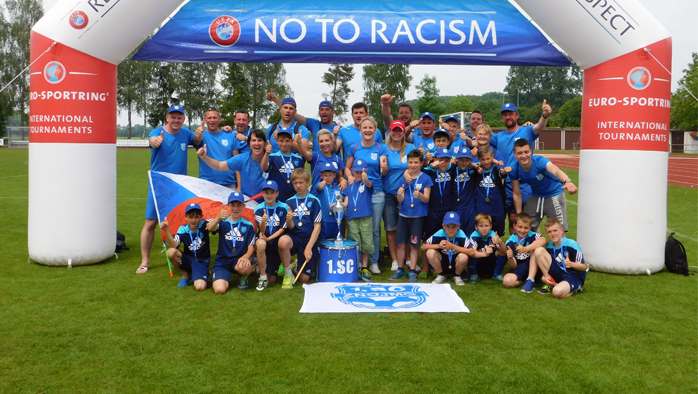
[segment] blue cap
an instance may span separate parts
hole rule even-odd
[[[294,137],[293,129],[289,127],[290,128],[286,128],[282,127],[281,129],[280,127],[277,133],[277,136],[283,133],[289,135],[290,139]]]
[[[202,210],[200,205],[196,203],[192,203],[188,205],[185,210],[185,214],[186,214],[193,210],[197,210],[202,211]]]
[[[469,148],[465,146],[454,146],[452,149],[453,156],[457,158],[468,158],[473,159],[473,157],[470,148]]]
[[[294,106],[295,107],[297,107],[296,103],[294,99],[290,97],[286,97],[288,98],[284,98],[282,102],[282,106],[286,104],[290,104]]]
[[[458,117],[453,115],[448,115],[444,120],[444,122],[446,122],[450,120],[454,120],[460,124],[460,121]]]
[[[338,172],[338,167],[336,163],[336,162],[331,163],[329,162],[320,162],[320,165],[317,167],[319,168],[321,172],[328,171],[332,171],[336,173]]]
[[[507,103],[502,106],[501,111],[502,112],[506,111],[510,111],[517,112],[517,108],[515,104],[511,103]]]
[[[186,114],[184,109],[182,106],[176,105],[174,105],[169,108],[167,113],[169,114],[174,112],[178,112],[183,114],[184,115]]]
[[[352,168],[353,171],[364,171],[367,167],[366,161],[359,159],[353,163]]]
[[[429,112],[424,112],[420,117],[420,119],[422,119],[426,117],[430,118],[431,120],[435,121],[435,118],[433,114]]]
[[[449,158],[452,156],[447,148],[440,148],[438,149],[437,149],[434,155],[437,158],[443,158],[447,157]]]
[[[325,100],[320,103],[319,108],[322,108],[324,106],[328,107],[333,110],[334,109],[332,103],[329,101]]]
[[[232,202],[239,202],[244,203],[244,196],[242,193],[238,192],[233,192],[229,195],[228,200],[228,204]]]
[[[267,189],[271,189],[275,191],[278,191],[278,186],[276,182],[272,180],[267,180],[269,181],[264,182],[263,186],[263,190]]]
[[[451,211],[452,212],[448,212],[444,215],[443,222],[444,225],[450,225],[454,224],[456,225],[460,225],[460,218],[457,212]]]
[[[433,135],[435,139],[437,135],[438,134],[443,134],[450,139],[450,134],[447,130],[443,129],[439,128],[441,129],[437,129],[434,133]]]

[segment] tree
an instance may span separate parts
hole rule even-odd
[[[223,77],[221,81],[222,91],[219,109],[223,118],[222,125],[228,125],[234,128],[234,118],[235,114],[238,109],[246,109],[251,100],[251,95],[248,88],[248,83],[242,63],[229,63],[224,66],[222,71]]]
[[[671,128],[687,130],[698,130],[698,102],[695,98],[698,94],[698,53],[692,53],[692,61],[687,69],[683,70],[684,74],[680,81],[685,87],[681,87],[672,95],[671,112]],[[689,95],[689,91],[693,93],[694,96]]]
[[[409,88],[412,78],[409,73],[409,65],[393,64],[367,64],[363,69],[364,102],[369,106],[369,114],[375,118],[381,131],[385,129],[382,118],[382,106],[380,98],[382,94],[388,93],[396,97],[391,104],[391,112],[396,114],[399,103],[405,102],[405,93]]]
[[[573,61],[571,67],[531,66],[511,66],[506,79],[507,83],[505,89],[508,101],[517,104],[517,107],[534,107],[542,104],[544,98],[553,108],[553,112],[560,108],[563,104],[581,93],[582,87],[582,71]]]
[[[347,101],[349,95],[352,91],[349,87],[348,83],[352,80],[354,76],[353,65],[349,64],[342,64],[332,63],[327,72],[325,72],[322,78],[323,83],[328,84],[331,90],[329,94],[323,92],[323,98],[333,103],[334,111],[336,117],[343,120],[343,115],[347,113],[349,108]]]
[[[468,97],[464,95],[459,95],[448,102],[447,113],[467,112],[471,112],[475,109],[472,100]]]
[[[422,80],[417,86],[418,98],[417,107],[419,113],[429,112],[433,113],[436,117],[446,112],[446,106],[438,100],[439,94],[439,90],[437,86],[436,77],[431,77],[427,73]]]
[[[179,94],[180,103],[185,106],[190,130],[192,127],[192,120],[197,126],[204,115],[206,109],[217,104],[217,98],[219,94],[217,87],[217,79],[219,63],[180,63],[175,69],[174,79],[172,82]]]
[[[551,120],[555,117],[555,126],[564,128],[567,127],[574,127],[578,128],[581,127],[582,96],[578,96],[563,104],[560,108],[557,114],[551,115]]]
[[[9,24],[5,17],[5,10],[3,4],[0,4],[0,90],[14,77],[7,72],[6,71],[8,67],[8,58],[10,49],[9,44]],[[6,135],[6,127],[7,119],[13,114],[14,104],[13,90],[7,89],[0,93],[0,137]]]
[[[174,68],[179,65],[176,63],[161,62],[156,64],[153,70],[149,93],[147,108],[147,123],[154,128],[165,123],[167,111],[172,102],[172,95],[175,91],[175,86],[172,81],[175,74]]]

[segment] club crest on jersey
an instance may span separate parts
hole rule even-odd
[[[363,185],[360,185],[359,189],[359,193],[363,193],[365,189],[365,185],[361,184]]]
[[[373,160],[377,160],[378,156],[378,154],[376,153],[371,153],[370,157],[372,161]]]
[[[403,163],[407,163],[407,155],[405,155],[401,158],[400,162]]]
[[[338,165],[337,162],[332,162],[333,165],[335,169],[338,169]]]
[[[434,143],[429,143],[427,146],[429,150],[431,150],[435,148],[435,147]]]
[[[537,180],[539,181],[543,179],[544,177],[544,175],[542,174],[538,174],[536,177]]]
[[[223,140],[222,143],[222,145],[227,147],[229,145],[228,140]]]
[[[240,37],[241,31],[240,24],[234,17],[225,15],[217,18],[209,25],[209,35],[212,41],[218,45],[224,47],[228,47],[234,45]]]
[[[180,146],[182,151],[186,151],[186,143],[181,143]]]
[[[337,292],[332,294],[332,298],[336,299],[345,304],[359,308],[376,309],[407,309],[416,307],[426,302],[427,293],[423,291],[417,286],[412,285],[390,286],[375,284],[364,286],[345,284],[336,287]]]
[[[416,185],[415,183],[415,190],[420,191],[422,188],[423,184],[421,184],[417,183]]]
[[[460,147],[459,146],[455,146],[454,149],[454,153],[457,153],[455,154],[459,153],[460,149]]]
[[[86,14],[82,11],[75,11],[75,12],[71,14],[69,18],[69,22],[71,26],[72,27],[79,30],[85,28],[88,24],[89,19],[88,18]]]

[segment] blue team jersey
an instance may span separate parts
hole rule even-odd
[[[517,262],[517,264],[528,263],[530,259],[531,252],[519,253],[516,252],[516,245],[526,246],[530,245],[541,237],[541,235],[533,231],[529,231],[529,233],[525,237],[521,238],[516,234],[511,235],[508,239],[506,243],[506,247],[512,249],[514,253],[514,257]]]
[[[336,223],[336,219],[330,208],[332,204],[341,203],[345,197],[341,190],[338,186],[334,186],[326,185],[322,191],[316,190],[314,194],[321,202],[322,222],[329,223]]]
[[[280,151],[276,153],[271,153],[269,157],[269,166],[267,172],[267,180],[273,180],[277,183],[279,190],[278,200],[284,202],[296,193],[291,180],[291,175],[296,168],[305,168],[305,162],[303,158],[297,154],[293,153],[289,155],[282,154]]]
[[[363,159],[367,165],[366,169],[368,177],[372,184],[373,191],[376,192],[383,191],[383,179],[380,173],[380,158],[388,156],[388,148],[381,142],[376,142],[370,147],[363,147],[360,142],[353,145],[349,152],[349,156],[354,157],[355,159]]]
[[[497,234],[493,231],[495,230],[491,230],[486,237],[481,234],[476,230],[471,234],[470,239],[470,247],[482,252],[486,251],[486,247],[492,244],[492,238]]]
[[[416,127],[417,128],[413,128],[411,132],[411,135],[422,136],[422,132],[423,133],[421,129]],[[406,126],[409,125],[409,121],[406,125]]]
[[[206,226],[212,220],[202,220],[199,224],[197,230],[193,232],[190,230],[189,225],[180,226],[176,234],[173,235],[175,243],[184,245],[182,253],[188,256],[196,258],[198,261],[210,259],[210,253],[209,232]]]
[[[324,125],[320,120],[310,118],[306,118],[306,126],[309,132],[312,136],[313,143],[312,152],[320,152],[320,147],[318,141],[318,134],[320,130],[324,129],[329,131],[333,133],[334,127],[338,124],[335,122],[330,125]]]
[[[521,183],[529,184],[531,188],[531,194],[536,197],[546,198],[555,196],[563,192],[562,183],[556,176],[547,171],[546,166],[550,161],[543,156],[533,155],[531,158],[531,167],[527,173],[517,161],[512,167],[512,171],[508,175],[511,180],[517,180]]]
[[[505,160],[505,166],[511,166],[516,160],[514,153],[514,142],[519,139],[526,139],[530,144],[532,150],[536,139],[537,140],[540,135],[535,134],[532,125],[530,126],[520,127],[515,131],[510,133],[506,130],[492,135],[490,142],[490,144],[503,154]]]
[[[357,181],[345,188],[345,194],[348,198],[348,205],[346,213],[346,218],[349,220],[368,216],[372,216],[372,201],[373,189],[366,186],[363,182]]]
[[[456,234],[453,238],[449,238],[445,230],[441,229],[434,234],[425,241],[425,244],[438,244],[442,241],[447,241],[457,246],[465,248],[471,248],[472,246],[471,240],[466,235],[463,230],[459,229]],[[445,256],[449,256],[449,251],[441,249],[437,249],[441,254]],[[457,256],[459,252],[454,249],[451,254],[450,258]]]
[[[310,240],[314,227],[314,223],[321,223],[322,219],[322,210],[320,200],[312,194],[308,194],[302,198],[295,195],[288,199],[286,203],[293,213],[294,228],[291,230],[287,230],[287,232],[298,237],[301,241],[306,242]]]
[[[345,170],[345,164],[343,160],[337,155],[333,153],[329,158],[320,152],[312,152],[313,158],[310,163],[311,167],[311,187],[310,191],[313,195],[317,190],[317,185],[322,182],[321,175],[322,172],[319,168],[316,172],[316,167],[324,168],[326,163],[328,162],[332,164],[333,168],[337,170],[337,178],[335,178],[334,184],[337,184],[338,177],[339,175],[338,170]]]
[[[268,127],[266,134],[267,140],[271,142],[272,148],[272,153],[276,153],[280,151],[280,149],[276,140],[273,135],[276,127],[277,127],[277,122]],[[305,126],[301,125],[296,126],[297,122],[293,119],[292,122],[288,129],[294,131],[294,137],[296,132],[295,130],[298,126],[298,130],[297,132],[301,133],[301,138],[307,141],[309,137],[309,133],[307,128]],[[279,128],[283,127],[279,123]],[[296,151],[292,149],[292,152],[296,153]]]
[[[491,145],[490,144],[490,148],[493,153],[494,151],[494,158],[495,160],[504,162],[506,167],[506,157],[497,149]],[[476,155],[473,155],[473,157],[472,162],[478,164],[479,160]]]
[[[440,212],[445,212],[450,210],[452,205],[452,196],[451,194],[452,180],[450,171],[451,165],[444,171],[439,171],[431,167],[427,167],[424,169],[424,173],[431,178],[433,186],[431,191],[429,205],[429,211]]]
[[[418,198],[414,198],[413,193],[416,189],[424,194],[424,189],[431,188],[433,193],[433,181],[429,176],[421,172],[420,172],[417,178],[413,179],[411,183],[407,183],[407,182],[403,175],[403,183],[405,186],[405,193],[403,202],[400,206],[399,214],[400,216],[412,218],[417,217],[426,217],[429,209],[429,203],[424,203]]]
[[[474,173],[473,177],[475,181],[476,203],[478,213],[486,213],[492,216],[500,216],[505,214],[504,206],[505,202],[505,198],[502,193],[503,189],[503,185],[499,185],[500,180],[499,173],[499,167],[494,166],[488,171],[483,170],[482,174]]]
[[[355,144],[359,143],[360,144],[363,139],[361,135],[360,130],[353,125],[341,127],[339,132],[337,136],[337,139],[342,141],[342,151],[345,164],[349,156],[350,149],[353,149]],[[382,143],[383,139],[381,134],[378,130],[374,136],[373,140],[377,142]]]
[[[413,139],[412,143],[417,149],[422,148],[425,150],[425,154],[428,153],[434,153],[437,149],[437,148],[434,142],[434,137],[432,133],[432,136],[428,138],[425,138],[420,135],[419,136],[413,135]]]
[[[265,232],[265,236],[270,236],[281,228],[286,229],[286,216],[290,208],[285,203],[277,201],[276,205],[270,207],[266,205],[266,202],[263,202],[256,207],[254,211],[255,215],[255,219],[259,226],[262,222],[263,216],[266,211],[268,217],[267,226]]]
[[[387,160],[389,172],[383,178],[383,189],[385,193],[396,195],[398,190],[404,182],[404,171],[408,169],[407,158],[407,154],[411,151],[416,149],[413,144],[407,144],[405,150],[404,155],[400,158],[400,150],[395,150],[388,147],[388,155]]]
[[[475,192],[475,186],[476,182],[473,175],[477,172],[473,168],[469,167],[463,170],[456,165],[450,167],[450,175],[452,180],[451,189],[451,210],[455,210],[458,208],[474,207],[476,205]]]
[[[215,133],[204,131],[203,136],[203,140],[199,147],[206,145],[208,156],[219,161],[226,161],[233,157],[233,151],[239,149],[239,144],[235,134],[222,131]],[[236,183],[235,175],[234,171],[222,171],[214,170],[209,166],[199,157],[199,178],[221,185],[232,185]]]
[[[243,141],[238,140],[238,148],[237,148],[240,154],[241,153],[250,152],[250,148],[248,144],[247,145],[247,140]],[[252,129],[249,125],[247,129],[244,133],[241,133],[236,129],[233,130],[233,133],[236,137],[238,134],[242,134],[246,137],[249,137],[249,135]]]
[[[157,148],[151,148],[151,163],[150,170],[171,173],[181,175],[187,175],[187,150],[189,145],[193,145],[194,139],[194,134],[191,130],[182,127],[177,134],[169,134],[163,127],[159,127],[149,132],[149,138],[154,137],[158,137],[164,131],[162,144]]]
[[[552,258],[552,264],[556,264],[561,270],[578,277],[582,279],[586,278],[586,271],[578,271],[572,268],[565,268],[565,255],[567,255],[572,262],[579,263],[585,263],[580,246],[576,241],[563,237],[561,246],[556,248],[552,241],[547,244],[546,249]]]
[[[250,245],[254,246],[256,239],[254,224],[242,218],[233,223],[230,217],[218,223],[220,228],[216,231],[219,235],[218,251],[215,260],[216,265],[228,265],[233,263],[247,252]]]
[[[262,192],[263,186],[266,180],[260,164],[252,159],[250,151],[240,154],[226,161],[226,162],[231,172],[239,171],[241,176],[241,189],[244,195],[251,197],[256,195]]]

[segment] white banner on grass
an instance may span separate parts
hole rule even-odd
[[[379,283],[318,283],[304,286],[305,291],[305,297],[300,313],[365,313],[388,312],[454,312],[469,313],[469,309],[465,305],[463,301],[453,289],[448,284],[396,283],[383,284]]]

